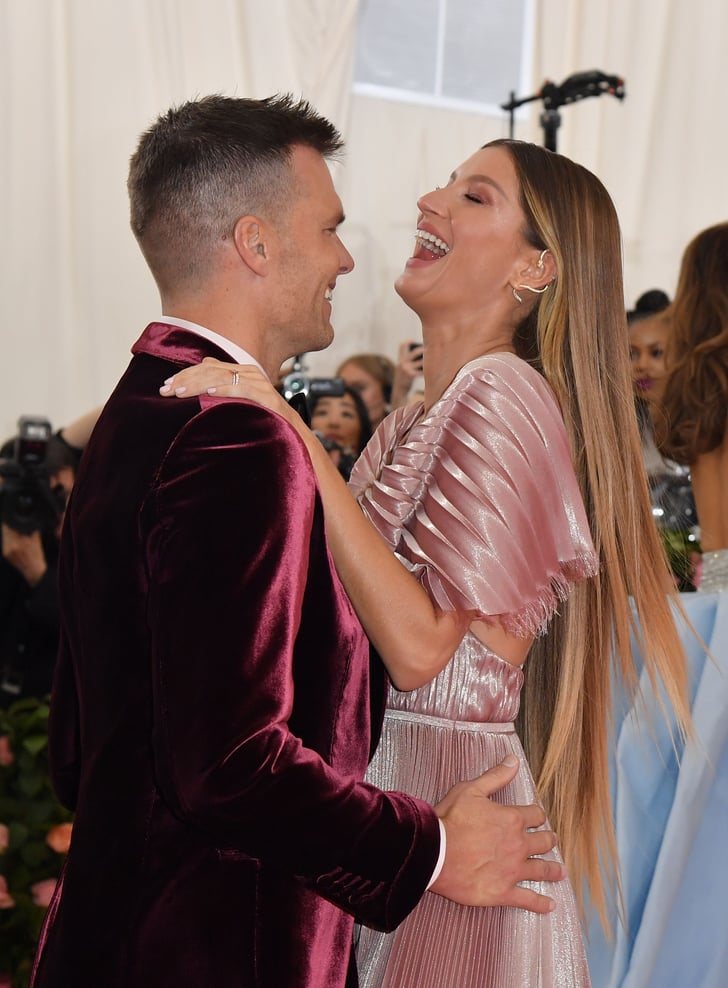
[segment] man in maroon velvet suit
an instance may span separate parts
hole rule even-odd
[[[175,403],[158,396],[159,383],[181,367],[210,356],[257,364],[272,377],[290,355],[322,348],[331,341],[330,291],[353,262],[336,234],[343,215],[324,160],[341,145],[335,129],[304,104],[209,97],[165,113],[143,137],[130,166],[132,226],[161,293],[164,316],[147,327],[87,446],[65,522],[60,571],[63,630],[52,708],[50,747],[55,788],[76,815],[68,862],[41,936],[34,988],[228,988],[336,988],[357,982],[351,959],[352,917],[381,928],[394,928],[417,902],[438,866],[442,830],[435,808],[401,794],[380,792],[361,782],[371,746],[370,697],[381,693],[380,670],[370,669],[368,645],[328,554],[320,499],[305,447],[283,419],[249,402],[210,398]],[[553,845],[553,835],[525,834],[544,819],[536,809],[523,816],[471,795],[482,809],[474,814],[460,795],[448,797],[447,850],[440,875],[453,898],[472,896],[473,875],[487,863],[504,889],[524,877],[558,879],[559,866],[525,859]],[[488,864],[488,812],[514,834],[512,855]],[[503,767],[491,772],[490,792],[508,782],[516,770]]]

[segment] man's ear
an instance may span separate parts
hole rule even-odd
[[[516,283],[516,287],[540,294],[555,280],[557,272],[555,262],[551,251],[545,249],[541,251],[534,251],[528,262],[520,271]]]
[[[255,273],[264,277],[268,274],[269,251],[266,241],[266,227],[256,216],[245,215],[237,220],[233,232],[233,240],[237,251],[242,261]]]

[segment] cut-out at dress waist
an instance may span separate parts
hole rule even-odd
[[[520,692],[523,681],[522,670],[495,655],[471,634],[466,634],[451,660],[435,679],[412,692],[400,692],[390,689],[387,705],[388,709],[431,716],[451,721],[479,724],[488,723],[509,723],[515,720],[518,713]]]

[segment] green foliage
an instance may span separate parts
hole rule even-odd
[[[668,564],[675,578],[677,589],[682,592],[695,590],[695,566],[701,551],[701,547],[693,532],[688,530],[677,530],[661,529],[660,533]]]
[[[7,893],[14,901],[14,905],[0,909],[0,973],[10,975],[13,988],[27,988],[36,944],[46,908],[33,903],[32,887],[36,882],[58,878],[65,856],[53,850],[46,841],[48,833],[59,824],[71,821],[71,814],[58,803],[50,783],[47,752],[49,704],[39,699],[23,699],[6,710],[0,710],[0,741],[5,757],[0,760],[0,825],[7,827],[8,846],[0,856],[0,873],[7,885]]]

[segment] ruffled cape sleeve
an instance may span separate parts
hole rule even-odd
[[[565,426],[555,399],[542,375],[510,353],[485,356],[464,366],[440,400],[421,419],[422,405],[399,409],[382,424],[353,470],[350,486],[365,513],[404,563],[415,573],[436,604],[444,610],[476,609],[484,620],[498,619],[507,630],[522,636],[543,633],[551,616],[575,583],[597,573],[598,564],[573,466]]]

